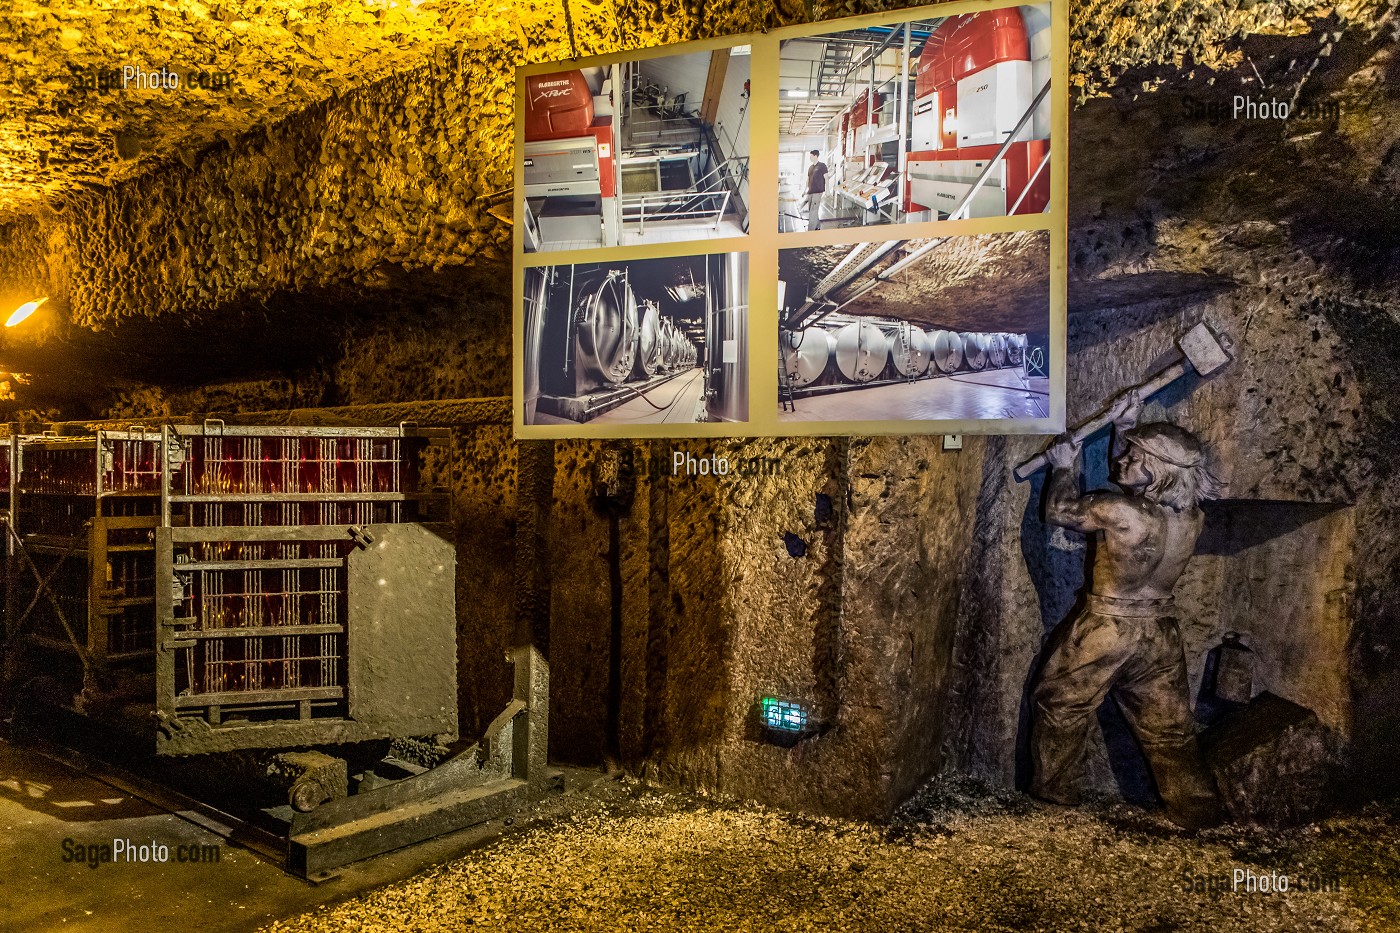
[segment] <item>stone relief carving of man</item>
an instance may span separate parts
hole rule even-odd
[[[1111,691],[1145,754],[1171,821],[1195,830],[1219,822],[1220,810],[1213,783],[1200,762],[1185,663],[1172,592],[1192,553],[1205,521],[1199,502],[1219,496],[1223,486],[1207,466],[1204,446],[1189,432],[1166,422],[1136,426],[1143,404],[1135,392],[1118,400],[1111,412],[1114,425],[1113,454],[1120,492],[1079,493],[1079,445],[1063,438],[1046,452],[1052,468],[1048,491],[1047,520],[1097,538],[1090,591],[1085,609],[1059,632],[1034,695],[1033,730],[1034,796],[1057,804],[1077,805],[1078,786],[1090,720]]]

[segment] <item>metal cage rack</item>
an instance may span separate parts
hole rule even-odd
[[[62,682],[81,672],[84,690],[97,685],[87,682],[87,672],[99,672],[107,686],[151,670],[150,660],[155,646],[153,619],[155,601],[154,534],[160,507],[159,433],[136,427],[118,431],[103,430],[75,438],[55,435],[11,435],[11,485],[8,539],[15,561],[24,566],[13,568],[9,590],[7,645],[13,646],[22,635],[29,645],[60,653],[49,669],[51,679]]]
[[[71,708],[87,714],[133,704],[152,706],[158,722],[157,752],[175,754],[455,732],[455,669],[428,661],[435,674],[421,681],[418,700],[400,683],[398,710],[361,661],[386,648],[456,657],[452,546],[421,526],[444,516],[447,496],[425,488],[424,479],[445,478],[447,432],[411,428],[239,427],[211,422],[99,431],[73,437],[16,435],[13,444],[16,477],[8,539],[14,544],[6,639],[9,675],[42,672]],[[374,582],[404,599],[407,610],[352,585],[357,566],[386,564]],[[400,617],[406,624],[381,631],[384,617]],[[20,644],[28,654],[17,665],[13,653]]]

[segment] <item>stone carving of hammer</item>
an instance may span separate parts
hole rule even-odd
[[[1191,371],[1206,376],[1219,370],[1233,360],[1228,339],[1218,337],[1204,323],[1200,323],[1187,332],[1178,342],[1183,358],[1172,364],[1135,388],[1144,400]],[[1109,424],[1108,407],[1071,431],[1074,442],[1080,443]],[[1017,481],[1024,481],[1037,471],[1049,465],[1045,454],[1041,453],[1017,466],[1013,472]]]

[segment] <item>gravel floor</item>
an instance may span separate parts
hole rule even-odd
[[[266,928],[277,933],[479,930],[540,931],[856,931],[973,930],[1116,931],[1400,931],[1400,820],[1386,808],[1287,833],[1225,827],[1193,839],[1151,814],[1118,803],[1074,811],[1043,808],[1018,795],[987,795],[966,784],[932,784],[888,826],[799,817],[758,807],[730,805],[611,782],[593,789],[571,815],[533,826],[415,878]],[[1290,876],[1288,893],[1267,894],[1230,891],[1235,870]],[[1301,890],[1316,879],[1337,881],[1339,891]]]

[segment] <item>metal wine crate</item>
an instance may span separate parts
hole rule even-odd
[[[19,675],[42,679],[65,706],[89,713],[142,701],[155,707],[158,753],[182,754],[456,733],[455,550],[427,524],[445,514],[446,497],[434,488],[450,475],[446,432],[400,428],[239,427],[211,422],[19,439],[11,517],[19,547],[10,572],[28,584],[13,589],[8,634],[22,637],[27,651]]]
[[[7,615],[7,651],[21,640],[34,652],[28,662],[58,687],[71,691],[74,707],[83,708],[103,698],[116,702],[150,682],[154,644],[154,532],[160,508],[159,432],[135,427],[123,430],[104,430],[77,437],[50,435],[15,436],[12,440],[12,477],[9,515],[13,552]]]
[[[157,533],[157,578],[173,581],[158,599],[157,716],[162,725],[156,751],[177,754],[337,743],[398,736],[456,735],[455,548],[427,526],[418,524],[373,524],[364,526],[218,527],[160,528]]]

